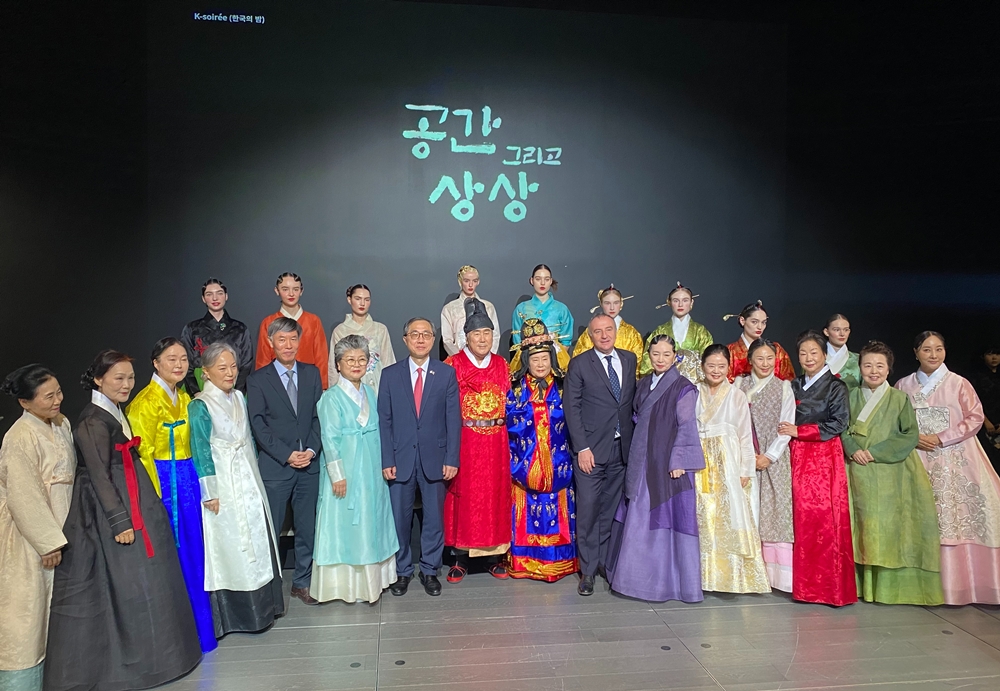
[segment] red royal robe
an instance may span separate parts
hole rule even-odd
[[[730,360],[728,379],[731,384],[739,376],[749,375],[753,370],[748,360],[748,349],[742,337],[735,342],[728,345]],[[774,369],[775,374],[779,379],[790,381],[796,379],[792,363],[788,354],[777,342],[775,344],[777,350]]]
[[[481,369],[474,364],[465,349],[445,361],[456,370],[463,424],[461,441],[459,473],[449,484],[445,500],[444,519],[445,544],[462,549],[480,549],[495,548],[510,544],[512,531],[511,522],[512,501],[509,445],[505,421],[505,407],[510,384],[506,361],[497,355],[491,355],[489,364]],[[470,426],[465,423],[477,421],[499,421],[491,426]]]

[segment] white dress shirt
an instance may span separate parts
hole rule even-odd
[[[422,370],[424,385],[426,388],[426,383],[427,377],[430,373],[428,369],[430,362],[430,357],[423,364],[418,366],[411,356],[407,360],[409,365],[411,384],[411,388],[415,388],[417,380],[417,369],[419,366]]]

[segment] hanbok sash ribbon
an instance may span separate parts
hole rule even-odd
[[[138,483],[131,450],[139,445],[141,441],[141,437],[133,437],[124,444],[115,444],[115,450],[122,454],[125,477],[129,498],[132,524],[134,530],[142,532],[147,558],[152,558],[155,554],[147,531],[145,528],[140,505]]]
[[[171,499],[172,525],[174,529],[175,539],[175,546],[179,549],[179,519],[178,496],[176,463],[175,432],[176,427],[186,424],[186,420],[181,419],[171,423],[167,422],[162,423],[163,427],[168,428],[169,432],[170,465]]]

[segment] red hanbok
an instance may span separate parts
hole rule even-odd
[[[742,336],[735,342],[731,343],[727,346],[730,353],[730,363],[728,377],[730,384],[738,377],[751,374],[752,368],[748,359],[748,346]],[[795,379],[794,369],[789,355],[779,344],[775,343],[777,351],[775,360],[774,373],[779,379],[790,381]]]
[[[511,538],[511,510],[512,504],[510,458],[505,418],[505,407],[510,384],[507,363],[498,355],[488,355],[485,366],[477,365],[467,348],[445,360],[455,369],[458,382],[463,427],[461,440],[459,472],[449,485],[444,508],[445,545],[469,551],[472,557],[507,553]]]

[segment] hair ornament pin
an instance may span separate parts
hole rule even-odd
[[[599,303],[608,292],[614,292],[621,296],[620,292],[612,283],[607,287],[597,292]],[[601,305],[593,306],[589,311],[590,314],[594,314],[597,310],[601,309]],[[623,302],[634,297],[635,296],[628,296],[626,297],[621,297]]]
[[[668,294],[667,302],[656,306],[655,309],[659,309],[670,306],[670,300],[673,294],[679,290],[686,290],[690,295],[692,300],[701,296],[698,294],[694,294],[692,290],[688,287],[683,285],[680,281],[677,281],[675,288],[671,290]]]

